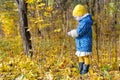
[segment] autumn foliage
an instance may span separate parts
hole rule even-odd
[[[74,39],[67,36],[67,32],[72,29],[76,28],[77,24],[72,16],[72,10],[76,3],[80,3],[81,2],[76,2],[73,0],[69,0],[65,2],[64,1],[66,0],[53,1],[55,0],[48,1],[50,0],[24,0],[27,4],[27,9],[28,27],[29,27],[27,31],[30,31],[31,36],[30,40],[32,41],[32,46],[33,56],[31,57],[28,55],[24,55],[24,51],[23,42],[21,38],[19,21],[18,8],[16,2],[13,0],[1,0],[0,3],[0,80],[119,80],[120,78],[120,50],[119,52],[120,46],[120,9],[119,5],[120,3],[118,0],[114,1],[106,0],[99,0],[94,3],[94,0],[87,0],[89,1],[86,7],[88,7],[89,11],[93,16],[94,23],[93,28],[93,51],[91,56],[90,57],[91,61],[90,62],[91,66],[90,67],[89,73],[85,75],[80,75],[78,69],[78,58],[75,54],[75,46]],[[63,2],[65,3],[63,5],[62,2]]]

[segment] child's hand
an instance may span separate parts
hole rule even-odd
[[[72,38],[78,37],[78,34],[76,29],[74,29],[72,30],[67,33],[69,36],[74,37]]]

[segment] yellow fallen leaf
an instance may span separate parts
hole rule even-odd
[[[94,75],[94,74],[93,70],[90,69],[89,71],[90,75]]]
[[[23,74],[19,75],[19,76],[14,79],[16,80],[29,80],[24,76],[26,75]]]
[[[55,29],[54,32],[60,32],[61,31],[60,27],[59,29]]]
[[[52,76],[51,72],[47,72],[49,73],[46,73],[46,78],[49,80],[53,80],[53,74]]]

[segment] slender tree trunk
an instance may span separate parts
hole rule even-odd
[[[21,33],[21,36],[23,41],[24,53],[27,55],[29,54],[30,56],[32,56],[32,44],[31,44],[31,41],[30,38],[31,38],[30,32],[28,31],[28,19],[27,19],[27,3],[26,4],[24,0],[16,0],[16,2],[18,4],[19,17],[20,17],[20,33]],[[30,53],[30,54],[29,53]]]
[[[113,43],[115,50],[114,54],[113,52],[113,57],[115,58],[115,62],[113,64],[114,67],[112,68],[116,69],[117,67],[117,57],[118,59],[117,54],[117,35],[115,26],[117,25],[117,19],[116,21],[117,17],[117,10],[115,10],[115,13],[113,15],[113,24],[112,25],[114,34],[113,32],[113,34],[114,38],[113,36]],[[115,4],[116,6],[117,4],[116,5],[117,0],[114,1],[116,1]],[[114,7],[117,8],[117,6]]]
[[[89,6],[89,12],[93,15],[91,16],[96,16],[94,15],[99,13],[99,12],[98,8],[100,7],[96,6],[98,4],[99,0],[98,1],[94,0],[92,0],[91,3],[92,4],[90,8],[90,5],[87,4],[88,8]],[[94,22],[95,23],[94,26],[96,27],[92,28],[95,30],[96,36],[96,48],[97,60],[99,63],[99,54],[98,50],[99,44],[97,43],[99,42],[98,39],[99,30],[98,32],[99,28],[98,30],[98,25],[95,19]],[[96,9],[96,7],[97,7],[97,8]]]

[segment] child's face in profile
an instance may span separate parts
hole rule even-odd
[[[75,20],[79,21],[81,17],[79,16],[74,16]]]

